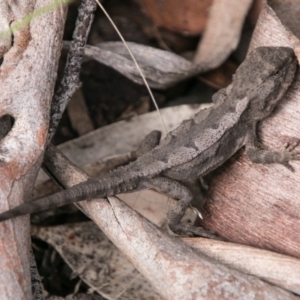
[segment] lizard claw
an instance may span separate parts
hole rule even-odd
[[[283,163],[284,168],[285,167],[292,172],[296,171],[295,170],[293,166],[288,162],[284,162],[286,163]]]
[[[293,166],[288,162],[294,160],[300,161],[300,152],[299,150],[295,151],[295,149],[299,144],[300,143],[298,140],[297,142],[289,143],[285,143],[283,147],[282,152],[283,155],[281,163],[288,169],[292,172],[296,171],[295,170]]]
[[[221,238],[216,236],[215,233],[212,232],[204,229],[205,228],[195,226],[187,223],[179,223],[181,224],[173,225],[169,225],[170,229],[176,234],[183,236],[198,236],[211,239],[220,240]]]
[[[288,142],[284,144],[284,149],[288,151],[288,152],[292,152],[299,144],[299,142],[289,143]]]
[[[194,214],[196,214],[202,221],[204,219],[203,216],[199,210],[191,205],[189,205],[192,210],[193,210]]]

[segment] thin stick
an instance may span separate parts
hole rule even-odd
[[[95,0],[115,30],[124,44],[131,57],[134,62],[137,69],[140,74],[147,89],[151,98],[158,113],[164,129],[165,129],[165,132],[168,133],[168,131],[164,121],[161,114],[154,96],[151,90],[143,73],[140,67],[128,45],[120,32],[113,21],[104,8],[99,1],[100,0]]]
[[[53,98],[51,109],[51,116],[49,129],[48,142],[49,143],[55,132],[58,124],[67,105],[72,96],[79,86],[79,74],[82,62],[82,58],[84,53],[84,49],[94,16],[94,12],[97,7],[97,3],[93,0],[83,0],[78,9],[78,16],[76,22],[76,26],[73,35],[73,39],[69,51],[63,78],[60,83],[56,93]]]

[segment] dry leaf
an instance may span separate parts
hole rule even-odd
[[[170,30],[186,34],[197,35],[201,33],[205,27],[207,20],[208,10],[213,0],[187,0],[183,1],[179,0],[142,0],[138,2],[144,10],[147,15],[151,18],[158,27],[162,27]]]
[[[233,1],[231,0],[215,0],[210,10],[208,24],[207,22],[207,27],[201,40],[193,61],[204,69],[209,70],[217,67],[223,63],[237,46],[240,39],[241,34],[245,18],[252,2],[252,0]]]
[[[93,222],[82,222],[80,223],[59,226],[45,227],[33,227],[33,235],[50,244],[56,249],[73,271],[87,284],[94,290],[107,299],[162,299],[153,289],[149,283],[135,268],[128,260],[108,239]]]
[[[144,74],[150,87],[157,89],[166,89],[177,83],[203,71],[204,71],[201,66],[197,66],[180,56],[167,51],[131,42],[127,42],[128,45]],[[96,46],[86,45],[85,50],[85,57],[90,59],[92,58],[100,63],[112,68],[119,72],[134,82],[138,84],[144,85],[143,80],[134,62],[122,42],[104,42],[106,43],[101,43]],[[70,42],[64,42],[65,48],[67,48]]]

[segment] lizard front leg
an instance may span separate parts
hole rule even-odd
[[[192,224],[184,223],[180,222],[188,207],[193,197],[191,192],[188,188],[176,181],[166,177],[161,176],[150,179],[146,179],[141,182],[138,189],[151,189],[165,194],[170,197],[178,200],[178,202],[169,209],[167,216],[168,223],[169,227],[174,233],[182,235],[186,235],[190,236],[193,235],[211,238],[217,238],[214,234],[200,227],[193,226]]]
[[[294,160],[300,160],[300,152],[295,150],[298,143],[286,144],[282,150],[274,151],[259,148],[259,143],[257,138],[256,129],[257,123],[254,123],[250,129],[247,135],[246,146],[246,151],[247,155],[252,162],[256,163],[265,164],[278,163],[283,165],[289,169],[289,170],[293,171],[293,167],[289,163],[289,161]]]
[[[144,138],[141,142],[138,148],[135,152],[137,157],[139,157],[150,151],[156,147],[159,143],[161,138],[161,132],[156,130],[154,130],[144,137]]]

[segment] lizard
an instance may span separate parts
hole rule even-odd
[[[146,137],[137,152],[139,154],[136,160],[125,166],[121,166],[99,178],[94,178],[52,195],[32,202],[25,203],[0,214],[0,222],[14,217],[97,197],[106,197],[121,193],[145,189],[151,189],[164,193],[179,201],[168,210],[167,217],[169,227],[174,233],[181,234],[205,236],[203,228],[189,224],[185,224],[180,221],[192,199],[192,193],[181,183],[192,178],[201,177],[220,166],[240,149],[245,146],[246,153],[251,162],[264,164],[279,163],[292,170],[289,160],[300,160],[300,153],[295,150],[297,144],[287,144],[283,149],[276,151],[260,148],[256,131],[258,124],[269,116],[282,98],[293,81],[298,65],[296,57],[292,49],[287,47],[258,47],[251,52],[237,70],[233,78],[232,84],[216,93],[213,97],[214,105],[210,108],[201,110],[192,118],[184,121],[160,142],[160,131],[154,131]]]

